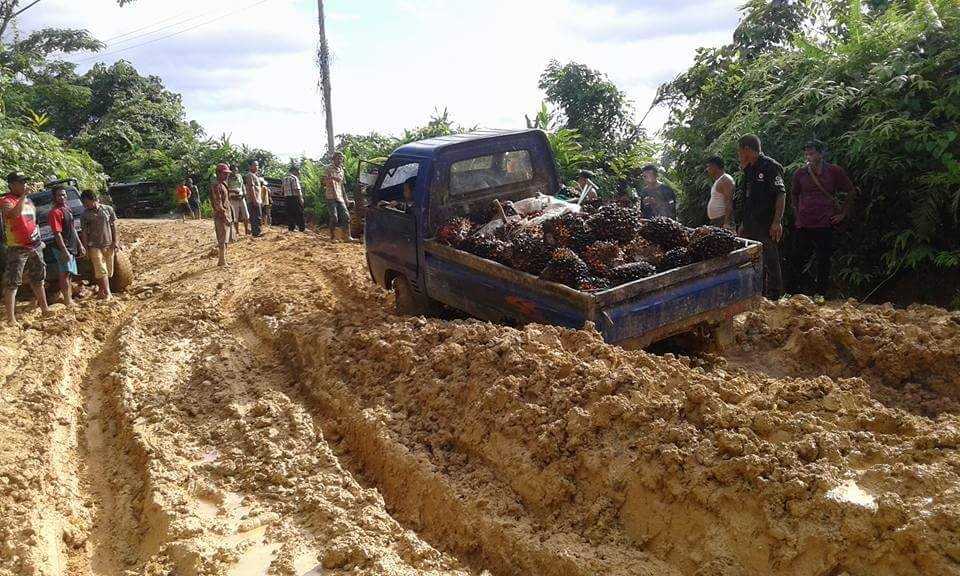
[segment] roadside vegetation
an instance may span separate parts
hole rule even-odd
[[[663,179],[677,191],[685,224],[702,224],[710,185],[702,167],[706,157],[721,154],[735,173],[735,141],[742,133],[755,132],[763,139],[766,153],[784,163],[790,175],[802,163],[802,143],[815,137],[828,143],[831,160],[844,166],[861,190],[855,212],[840,234],[835,267],[844,295],[960,305],[960,140],[956,123],[960,114],[960,7],[952,0],[826,0],[818,2],[750,0],[742,10],[742,19],[729,45],[699,51],[692,67],[661,87],[653,105],[669,108],[670,118],[660,135],[649,135],[636,120],[642,111],[605,74],[576,62],[549,62],[538,80],[546,100],[525,117],[526,126],[547,131],[563,181],[572,181],[579,169],[590,169],[605,194],[640,185],[639,169],[651,161],[664,166]],[[289,166],[270,152],[232,142],[229,135],[210,136],[186,115],[180,96],[166,89],[160,78],[141,75],[130,63],[99,64],[82,74],[63,58],[80,50],[95,50],[103,46],[83,30],[45,29],[21,36],[11,24],[0,42],[0,166],[39,178],[76,176],[83,187],[103,189],[108,181],[156,181],[172,186],[188,174],[207,181],[216,162],[241,164],[257,159],[267,176],[280,177]],[[356,190],[357,161],[385,159],[397,145],[474,128],[457,124],[446,109],[438,109],[424,124],[396,134],[338,134],[338,147],[345,153],[349,190]],[[326,217],[321,191],[324,161],[302,157],[290,160],[301,167],[308,211],[320,220]],[[786,276],[796,277],[805,271],[788,236],[784,251]]]

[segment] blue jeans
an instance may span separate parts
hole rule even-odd
[[[328,215],[329,219],[328,225],[331,232],[335,230],[335,228],[340,227],[346,230],[349,230],[350,215],[344,202],[337,200],[327,200]]]

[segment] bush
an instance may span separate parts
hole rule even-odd
[[[100,166],[84,151],[69,148],[53,135],[14,126],[0,129],[0,173],[5,174],[17,170],[35,181],[46,181],[51,174],[59,178],[76,178],[81,188],[101,191],[105,189],[106,178]]]

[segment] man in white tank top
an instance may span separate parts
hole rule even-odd
[[[705,170],[714,181],[711,190],[710,197],[707,207],[707,215],[712,225],[720,227],[732,229],[732,217],[734,205],[733,195],[735,186],[735,181],[729,174],[725,173],[723,159],[717,155],[708,159]]]

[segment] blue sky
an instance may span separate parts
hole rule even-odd
[[[698,46],[715,46],[728,42],[737,21],[739,0],[483,0],[326,0],[327,26],[332,52],[335,125],[337,133],[395,132],[424,122],[435,109],[446,107],[461,124],[500,128],[523,127],[525,114],[533,114],[543,97],[537,87],[538,76],[550,59],[576,60],[605,72],[635,101],[638,117],[645,112],[659,84],[687,68]],[[18,28],[24,32],[43,26],[86,28],[103,41],[114,38],[102,54],[74,56],[84,70],[96,61],[130,60],[141,73],[159,75],[167,87],[182,94],[189,116],[199,121],[211,135],[230,134],[234,141],[269,149],[283,156],[302,154],[321,156],[325,144],[314,56],[317,42],[316,4],[315,0],[142,0],[121,9],[111,0],[43,0],[23,16]],[[664,122],[665,110],[650,114],[644,126],[654,133]]]

